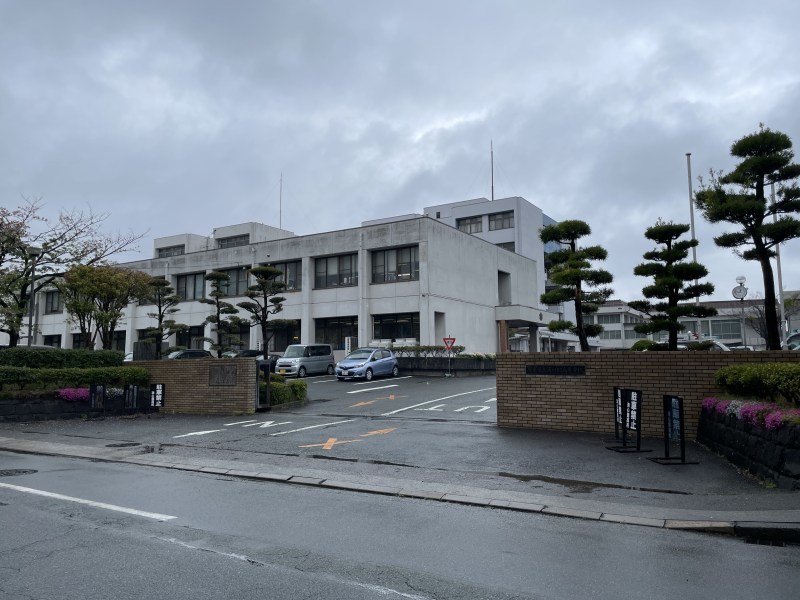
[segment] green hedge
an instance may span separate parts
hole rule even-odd
[[[745,364],[733,365],[720,369],[715,376],[716,384],[726,392],[739,397],[769,400],[774,402],[781,398],[800,406],[800,363],[762,363],[760,364]]]
[[[399,357],[446,357],[448,352],[445,346],[439,346],[419,345],[417,346],[400,346],[392,348],[393,353]],[[453,355],[457,356],[466,350],[464,345],[454,345],[451,351]]]
[[[123,365],[124,352],[104,350],[68,349],[52,349],[16,347],[0,350],[0,366],[37,368],[83,368],[116,367]]]
[[[143,384],[149,380],[149,373],[145,368],[139,367],[56,368],[36,368],[9,366],[0,366],[0,390],[10,385],[22,389],[27,386],[31,386],[45,389],[56,387],[77,387],[102,383],[110,385]]]
[[[270,405],[276,405],[289,403],[297,401],[304,402],[307,397],[307,382],[300,380],[291,380],[287,382],[280,376],[271,378],[270,384]],[[265,401],[266,387],[266,383],[262,380],[259,384],[260,401]]]

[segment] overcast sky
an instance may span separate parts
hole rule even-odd
[[[686,152],[691,152],[693,179],[713,169],[731,170],[730,144],[763,124],[786,133],[800,147],[800,2],[779,1],[547,2],[537,0],[437,1],[332,0],[328,1],[0,0],[0,197],[5,207],[18,206],[21,196],[42,199],[49,217],[64,208],[108,213],[108,230],[147,233],[139,253],[124,256],[129,260],[152,256],[152,238],[187,232],[210,235],[214,227],[252,221],[283,227],[301,235],[359,226],[361,221],[423,211],[424,206],[490,196],[490,140],[494,146],[495,197],[523,196],[556,220],[582,219],[594,230],[588,243],[606,246],[617,298],[636,300],[649,280],[631,274],[651,245],[642,233],[659,218],[688,223],[690,218]],[[712,238],[727,229],[707,224],[697,212],[698,260],[709,268],[717,299],[730,299],[737,275],[745,275],[751,295],[764,294],[759,267],[714,246]],[[782,249],[784,289],[800,289],[800,242],[794,241]]]

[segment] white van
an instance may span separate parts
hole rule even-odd
[[[334,375],[335,363],[332,347],[328,344],[295,344],[287,347],[282,357],[277,360],[274,373],[285,376],[296,376],[300,378],[304,377],[308,374],[326,373],[330,375]]]

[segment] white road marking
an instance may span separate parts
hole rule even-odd
[[[260,425],[260,428],[265,428],[290,424],[293,422],[280,422],[280,423],[272,421],[267,421]]]
[[[221,431],[225,431],[225,429],[216,429],[218,430],[213,430],[193,432],[185,434],[173,436],[174,439],[179,438],[193,436],[197,436],[204,435]]]
[[[433,407],[425,408],[418,408],[414,410],[421,411],[437,411],[441,412],[444,410],[440,407],[446,406],[446,404],[441,404]]]
[[[258,421],[254,420],[245,420],[247,421],[242,421],[231,423],[224,424],[226,428],[227,427],[232,426],[241,425],[249,423],[255,423]]]
[[[492,398],[490,399],[489,399],[483,402],[486,402],[484,403],[496,402],[496,398]]]
[[[353,385],[357,385],[361,386],[364,385],[368,385],[372,383],[374,383],[374,381],[369,382],[365,381],[360,381],[362,382],[357,382]],[[411,378],[413,376],[400,376],[391,379],[394,381],[401,379]]]
[[[315,425],[287,431],[273,433],[269,436],[277,436],[311,429],[344,423],[355,421],[355,419],[348,419],[350,420],[345,420]]]
[[[365,389],[355,390],[347,392],[349,394],[354,394],[366,392],[383,389],[395,387],[398,387],[397,384],[393,384],[384,386],[368,388]]]
[[[54,499],[68,501],[95,507],[153,519],[160,521],[165,521],[177,518],[178,517],[150,512],[99,502],[73,497],[41,490],[2,483],[0,483],[0,487],[10,489],[21,492],[42,496]]]
[[[460,412],[473,408],[478,409],[473,412],[479,413],[489,409],[491,407],[485,406],[468,406],[460,408],[454,410],[454,412]]]
[[[429,401],[414,405],[399,409],[389,412],[381,414],[380,416],[390,416],[402,412],[437,402],[448,399],[495,389],[493,386],[489,388],[481,389],[452,395]]]

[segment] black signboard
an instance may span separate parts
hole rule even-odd
[[[165,384],[160,383],[156,384],[150,384],[150,408],[160,408],[165,406]]]
[[[135,410],[138,406],[139,384],[126,384],[124,387],[124,409],[129,410]]]
[[[641,448],[641,419],[642,391],[614,387],[614,411],[615,441],[622,441],[621,446],[617,445],[607,448],[620,452],[650,452]],[[636,431],[636,448],[628,445],[628,430]]]
[[[543,365],[526,365],[526,375],[545,375],[568,376],[584,376],[586,371],[585,365],[557,365],[545,364]]]
[[[663,418],[663,432],[665,453],[664,457],[650,458],[655,462],[662,464],[698,464],[695,462],[686,462],[685,439],[685,432],[683,402],[683,398],[679,396],[664,395],[662,400]],[[678,442],[680,449],[680,457],[670,457],[670,447],[672,442]]]
[[[106,386],[103,384],[92,384],[90,387],[90,407],[93,409],[104,409],[106,396]]]

